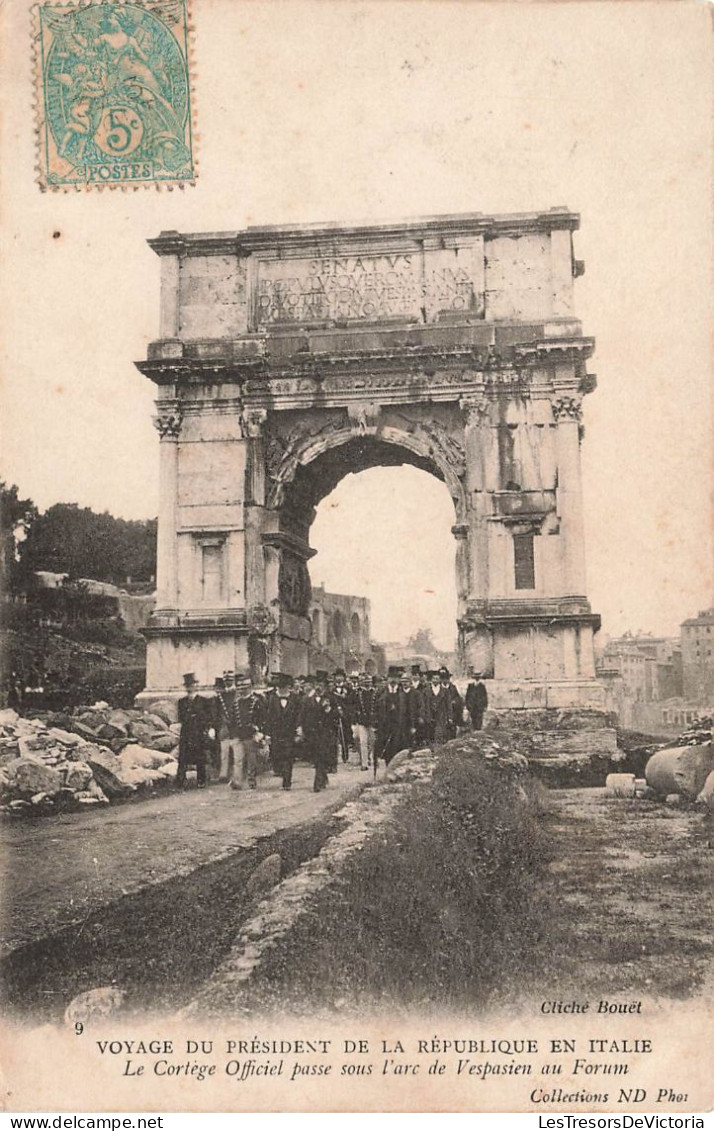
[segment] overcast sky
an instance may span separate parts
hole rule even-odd
[[[2,474],[43,507],[68,500],[131,518],[156,514],[158,442],[151,423],[153,387],[133,366],[158,332],[158,261],[144,241],[161,230],[230,230],[253,224],[393,218],[464,211],[509,212],[565,205],[582,215],[575,253],[586,262],[586,275],[576,282],[576,310],[598,345],[591,365],[600,387],[585,403],[584,483],[590,599],[609,633],[641,628],[673,634],[684,617],[712,602],[711,287],[711,38],[707,5],[686,3],[494,4],[382,0],[320,3],[193,0],[200,183],[187,191],[41,194],[33,182],[34,151],[28,15],[22,0],[4,10],[4,34],[13,47],[5,61],[2,202],[4,245]],[[410,468],[370,471],[344,481],[323,504],[314,528],[313,581],[373,598],[375,635],[396,640],[426,622],[446,646],[451,642],[454,601],[450,502],[443,485]]]

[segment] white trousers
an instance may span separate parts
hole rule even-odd
[[[370,767],[373,763],[373,756],[375,733],[375,729],[361,724],[356,724],[355,728],[357,733],[358,746],[360,754],[360,764],[362,768]]]

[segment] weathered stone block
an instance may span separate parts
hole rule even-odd
[[[58,771],[33,759],[21,758],[11,763],[6,769],[8,776],[8,787],[17,798],[29,800],[34,795],[40,793],[55,794],[63,784]]]

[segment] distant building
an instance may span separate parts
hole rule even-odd
[[[683,677],[683,693],[685,698],[704,707],[711,707],[714,701],[714,607],[700,612],[696,617],[689,618],[681,624],[681,642]]]
[[[313,586],[310,607],[310,616],[312,631],[308,652],[309,668],[311,672],[321,669],[331,671],[337,668],[343,668],[347,671],[381,671],[383,667],[383,657],[378,647],[372,644],[370,636],[370,620],[371,610],[369,600],[359,596],[329,593],[323,586]]]
[[[677,638],[655,637],[649,634],[627,635],[609,640],[603,650],[599,668],[619,672],[622,678],[624,693],[636,702],[647,702],[658,701],[682,695],[682,655],[680,642]]]
[[[708,610],[682,623],[681,639],[628,634],[607,641],[597,665],[598,678],[604,688],[607,709],[616,711],[622,726],[656,734],[677,734],[698,717],[711,712],[714,701],[714,664],[711,659],[714,648],[714,610]]]

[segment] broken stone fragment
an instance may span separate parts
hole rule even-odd
[[[246,896],[252,896],[268,890],[273,887],[279,882],[281,874],[281,858],[279,854],[273,853],[260,862],[248,878],[245,887]]]
[[[714,810],[714,770],[707,776],[703,787],[697,797],[697,803],[704,806],[710,811]]]
[[[613,773],[606,776],[605,787],[606,796],[618,798],[632,798],[635,794],[635,775],[626,773]]]
[[[662,749],[656,752],[648,761],[645,768],[645,776],[648,785],[660,794],[679,793],[691,799],[695,799],[703,788],[709,774],[714,768],[714,753],[711,741],[703,744]]]
[[[150,750],[167,754],[175,750],[180,741],[179,736],[171,732],[167,731],[164,733],[156,736],[150,740]]]
[[[117,757],[108,751],[94,746],[85,751],[85,757],[94,774],[95,779],[110,799],[124,797],[136,791],[136,784],[127,779],[126,771]]]
[[[114,986],[105,986],[86,991],[73,999],[67,1007],[64,1014],[64,1022],[69,1026],[73,1026],[79,1023],[86,1026],[114,1015],[118,1012],[126,998],[126,991]]]
[[[61,788],[62,784],[61,776],[57,770],[34,759],[20,758],[9,764],[6,770],[8,777],[8,788],[16,798],[28,799],[35,795],[42,792],[53,795]]]
[[[66,768],[59,768],[62,774],[64,787],[77,791],[86,790],[93,779],[93,773],[91,768],[86,762],[74,762],[69,764]]]
[[[66,730],[56,727],[51,727],[48,731],[49,738],[54,742],[64,746],[75,747],[81,742],[81,738],[76,734]]]

